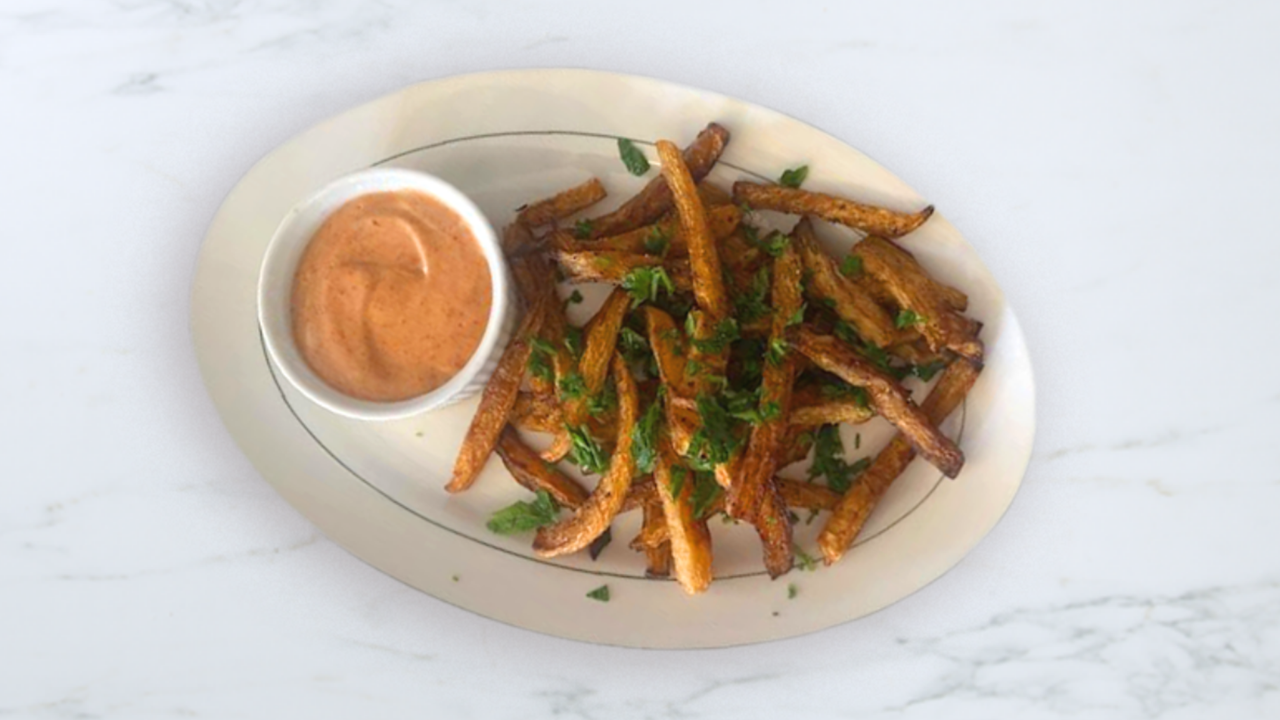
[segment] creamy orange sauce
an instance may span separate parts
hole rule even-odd
[[[414,190],[367,194],[345,203],[323,223],[305,250],[294,279],[291,298],[293,335],[304,360],[321,379],[348,396],[375,401],[396,401],[415,397],[443,385],[467,363],[479,344],[486,326],[493,297],[489,268],[477,240],[459,215],[436,199]]]

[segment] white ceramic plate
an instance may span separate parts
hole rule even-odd
[[[629,176],[618,158],[615,138],[689,140],[712,119],[731,129],[733,139],[712,177],[727,184],[740,177],[776,178],[783,169],[807,162],[812,171],[805,186],[909,210],[925,202],[902,181],[850,146],[793,118],[721,95],[645,78],[582,70],[529,70],[470,75],[419,84],[347,112],[299,135],[257,163],[229,194],[205,237],[193,288],[192,332],[205,383],[229,430],[265,479],[332,539],[380,570],[449,603],[516,626],[572,639],[638,647],[715,647],[786,638],[858,618],[905,597],[950,569],[993,527],[1011,502],[1029,459],[1034,431],[1034,388],[1023,336],[996,283],[973,250],[941,213],[902,241],[934,275],[970,293],[970,314],[983,321],[989,362],[962,409],[944,427],[968,455],[961,478],[949,482],[919,459],[892,487],[854,547],[838,565],[770,581],[761,568],[758,542],[750,528],[713,523],[716,582],[705,596],[687,598],[673,582],[644,578],[642,557],[626,546],[638,523],[635,512],[615,523],[614,541],[594,563],[584,556],[546,562],[531,555],[528,537],[495,537],[483,525],[493,511],[529,494],[513,484],[495,457],[471,492],[450,497],[442,489],[476,400],[415,418],[379,424],[343,418],[305,400],[267,361],[255,314],[256,279],[267,243],[280,219],[300,199],[342,174],[378,164],[423,169],[448,181],[472,197],[497,227],[507,223],[516,207],[596,174],[610,190],[608,210],[647,181]],[[891,434],[879,419],[862,427],[859,451],[848,428],[845,446],[854,457],[875,452]],[[809,552],[824,516],[797,527],[796,540]],[[851,233],[824,226],[823,238],[835,248],[853,242]],[[611,603],[592,601],[585,593],[605,583],[610,587]]]

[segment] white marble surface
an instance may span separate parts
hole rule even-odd
[[[752,718],[1280,718],[1280,376],[1271,367],[1280,349],[1280,249],[1270,211],[1280,193],[1280,11],[1275,3],[830,3],[736,3],[731,10],[677,3],[388,2],[294,0],[3,0],[0,4],[0,428],[5,469],[0,486],[0,717]],[[802,639],[725,651],[641,652],[582,645],[511,629],[442,604],[377,573],[319,535],[257,477],[223,430],[197,375],[187,328],[189,283],[200,237],[225,192],[260,155],[313,122],[414,81],[487,68],[578,65],[646,74],[719,90],[789,112],[847,139],[895,170],[945,211],[981,251],[1022,317],[1037,370],[1041,409],[1037,450],[1021,493],[1004,521],[961,566],[916,595],[872,617]]]

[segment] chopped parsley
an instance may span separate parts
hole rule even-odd
[[[586,593],[586,597],[601,602],[610,602],[610,593],[608,585],[603,585]]]
[[[635,308],[647,301],[653,301],[659,298],[662,291],[669,295],[674,294],[675,287],[665,268],[661,266],[642,266],[630,270],[622,279],[621,286],[632,298],[631,307]]]
[[[568,304],[579,304],[583,302],[584,298],[579,290],[575,289],[570,295],[567,300]]]
[[[701,425],[691,440],[689,448],[690,459],[696,462],[699,469],[710,469],[729,460],[740,444],[740,440],[735,431],[733,417],[716,396],[704,394],[697,398],[697,408],[701,421]]]
[[[618,400],[615,387],[611,384],[604,386],[601,392],[588,399],[587,404],[587,413],[593,417],[608,412],[617,408]]]
[[[895,319],[895,327],[899,329],[915,326],[925,322],[925,318],[910,309],[901,309]]]
[[[750,288],[735,299],[736,314],[742,323],[750,323],[768,316],[771,310],[766,300],[770,289],[770,269],[767,265],[761,267],[753,278]]]
[[[531,351],[527,363],[527,367],[531,375],[542,380],[551,381],[554,375],[552,361],[555,354],[555,347],[549,342],[539,337],[535,337],[530,340]]]
[[[708,354],[721,352],[727,349],[732,342],[740,338],[740,333],[737,321],[730,317],[721,320],[717,323],[710,337],[692,340],[695,347],[700,351]]]
[[[844,494],[852,485],[855,477],[863,472],[870,464],[870,458],[863,458],[851,465],[844,460],[844,450],[837,425],[824,425],[815,433],[814,450],[814,460],[808,472],[809,479],[813,480],[820,476],[825,477],[827,487],[840,494]]]
[[[862,259],[856,255],[849,255],[842,260],[840,266],[840,271],[844,276],[852,278],[856,277],[862,273]]]
[[[784,338],[772,338],[766,352],[766,357],[767,361],[770,365],[777,366],[781,365],[784,360],[789,349],[789,344]]]
[[[722,494],[723,490],[715,480],[712,474],[707,472],[694,473],[694,487],[691,499],[692,508],[695,518],[704,519],[709,515],[712,508]]]
[[[644,240],[644,248],[646,253],[657,255],[665,255],[669,249],[670,241],[670,234],[660,225],[654,225]]]
[[[575,400],[584,396],[587,390],[584,378],[579,372],[574,371],[565,374],[559,381],[558,388],[560,397],[565,400]]]
[[[796,567],[802,571],[815,571],[818,566],[817,561],[810,555],[801,548],[797,546],[795,549],[796,561]]]
[[[797,597],[798,593],[798,589],[795,583],[789,583],[787,589],[787,596],[789,600]]]
[[[574,226],[573,233],[576,238],[581,239],[586,239],[590,237],[593,229],[593,224],[591,220],[583,218],[577,221]]]
[[[538,490],[533,502],[519,501],[495,512],[486,524],[490,531],[500,535],[510,535],[535,530],[556,521],[559,509],[554,500],[545,490]]]
[[[578,358],[583,354],[584,346],[583,329],[577,326],[569,325],[565,331],[564,344],[574,358]]]
[[[758,242],[758,247],[766,253],[773,257],[779,257],[790,241],[790,237],[778,231],[774,231]]]
[[[670,474],[671,478],[668,489],[673,498],[679,498],[683,489],[685,481],[689,471],[684,465],[673,465],[670,469]]]
[[[599,443],[584,426],[575,426],[567,425],[566,429],[573,445],[570,454],[572,461],[580,467],[585,474],[602,474],[608,467],[610,459]]]
[[[923,364],[917,365],[912,368],[912,373],[926,382],[930,381],[935,375],[946,367],[947,363],[941,359],[929,361]]]
[[[625,326],[620,329],[618,339],[619,348],[624,358],[633,363],[645,361],[650,353],[649,345],[645,337],[633,329]]]
[[[809,172],[809,168],[806,164],[793,169],[786,169],[781,175],[779,180],[779,184],[785,187],[792,188],[799,188],[806,178]]]
[[[823,397],[834,400],[851,399],[861,407],[868,407],[870,403],[869,395],[864,388],[850,385],[838,380],[834,380],[821,385],[820,390]]]
[[[628,172],[635,176],[642,176],[650,170],[650,164],[643,152],[639,150],[631,140],[623,138],[618,138],[617,143],[621,159]]]
[[[653,471],[658,455],[658,443],[662,412],[661,399],[654,401],[640,418],[632,431],[632,438],[634,447],[633,452],[637,473],[649,473]]]
[[[807,303],[802,303],[801,305],[792,315],[787,321],[785,327],[791,327],[803,323],[807,307]]]

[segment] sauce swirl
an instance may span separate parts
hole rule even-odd
[[[478,346],[486,328],[492,300],[492,283],[488,265],[475,235],[458,214],[438,200],[417,190],[370,193],[350,200],[325,220],[306,248],[295,275],[291,295],[292,327],[295,342],[308,366],[329,385],[350,396],[365,400],[391,402],[419,396],[443,385],[467,363]]]

